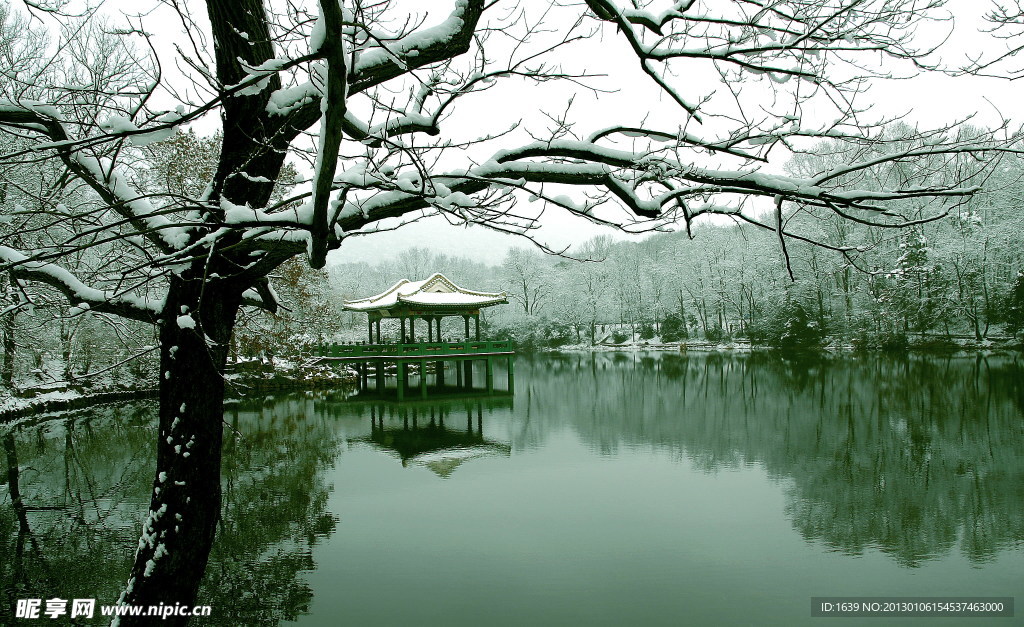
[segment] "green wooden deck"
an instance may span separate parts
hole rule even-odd
[[[316,351],[317,361],[352,361],[385,360],[390,361],[441,358],[447,359],[464,357],[475,358],[496,355],[514,355],[514,342],[510,340],[468,340],[457,342],[428,342],[397,344],[337,344],[321,346]]]

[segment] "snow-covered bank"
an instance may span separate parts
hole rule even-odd
[[[279,359],[273,364],[256,361],[230,364],[226,376],[227,395],[238,397],[270,390],[295,390],[319,388],[348,384],[355,380],[355,373],[348,369],[336,369],[325,366],[304,367],[298,363]],[[56,389],[27,388],[14,395],[7,390],[0,394],[0,424],[38,414],[83,408],[92,405],[118,401],[154,398],[158,396],[159,391],[156,387],[83,389],[68,386]]]
[[[56,390],[30,397],[8,396],[0,397],[0,423],[11,421],[38,414],[83,408],[92,405],[118,401],[154,398],[160,392],[155,388],[139,388],[141,389],[96,391]]]
[[[896,352],[903,351],[952,354],[961,353],[995,353],[1022,352],[1024,345],[1012,338],[989,338],[978,341],[972,338],[954,337],[950,338],[911,338],[903,347],[873,346],[860,346],[847,342],[833,341],[824,345],[798,347],[802,351],[815,351],[832,353],[861,351],[866,352]],[[741,353],[772,350],[770,346],[752,343],[748,340],[734,340],[726,342],[696,341],[670,342],[654,341],[627,341],[620,344],[604,343],[593,345],[581,343],[541,349],[545,352],[634,352],[651,351],[674,352],[736,352]],[[797,350],[794,348],[775,348],[775,350]]]

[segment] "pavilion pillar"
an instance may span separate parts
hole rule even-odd
[[[403,344],[407,343],[406,340],[405,321],[405,317],[400,317],[400,343]]]
[[[415,316],[411,316],[409,319],[409,330],[410,328],[409,341],[411,343],[415,343],[415,330],[414,326],[415,320]]]
[[[480,339],[480,324],[479,313],[474,316],[475,326],[475,338],[478,342]]]
[[[368,316],[368,343],[373,344],[373,322],[372,317]]]
[[[470,327],[469,320],[470,316],[468,315],[464,315],[465,327],[465,339],[468,340],[470,339]]]
[[[443,316],[438,316],[436,319],[437,323],[437,327],[436,334],[438,342],[442,342],[442,336],[441,323]]]
[[[427,341],[431,343],[434,341],[433,336],[433,320],[428,317],[424,319],[427,323],[428,337]]]
[[[376,331],[376,337],[377,343],[381,343],[381,320],[382,319],[378,318],[375,323]]]

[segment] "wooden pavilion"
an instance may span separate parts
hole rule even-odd
[[[507,366],[508,385],[505,391],[511,394],[513,390],[513,343],[509,340],[482,340],[480,336],[480,312],[483,308],[508,302],[506,294],[475,291],[459,287],[440,273],[416,282],[403,279],[384,292],[371,297],[343,302],[346,310],[366,312],[368,316],[368,343],[350,344],[335,344],[321,347],[314,362],[339,361],[355,364],[363,389],[367,389],[371,366],[375,375],[377,392],[385,392],[384,373],[392,362],[397,370],[397,399],[403,400],[409,387],[410,365],[418,367],[420,396],[427,397],[429,362],[433,367],[435,392],[447,393],[445,378],[445,362],[462,363],[462,368],[456,367],[456,387],[463,392],[473,387],[474,362],[483,362],[487,393],[495,392],[493,381],[494,360],[502,356]],[[465,336],[461,338],[443,338],[441,320],[446,317],[463,317]],[[381,322],[387,319],[398,319],[401,327],[398,342],[387,342],[381,332]],[[417,337],[417,321],[426,322],[426,332]],[[471,334],[471,319],[475,326]]]
[[[462,316],[465,323],[465,339],[480,340],[479,309],[508,302],[506,294],[474,291],[457,286],[442,274],[436,273],[425,280],[413,282],[404,278],[384,292],[372,297],[344,302],[344,309],[368,313],[368,339],[371,344],[381,342],[381,320],[394,317],[400,320],[400,344],[415,343],[415,323],[417,319],[427,322],[426,338],[427,342],[442,341],[441,321],[444,317]],[[475,321],[475,335],[470,337],[470,319]],[[408,335],[405,329],[408,320]]]

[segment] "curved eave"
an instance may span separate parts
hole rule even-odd
[[[399,297],[399,301],[396,306],[416,307],[420,308],[439,309],[473,309],[508,303],[507,299],[503,297],[496,297],[472,302],[450,303],[441,303],[425,301],[420,301],[403,297]]]
[[[453,311],[478,309],[508,303],[507,298],[496,298],[472,303],[428,303],[412,301],[401,299],[396,303],[384,305],[377,305],[343,304],[343,310],[366,312],[384,311],[414,308],[424,310],[432,310]]]

